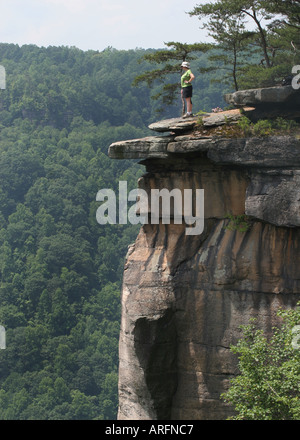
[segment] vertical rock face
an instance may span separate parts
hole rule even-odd
[[[277,312],[280,307],[294,307],[300,299],[300,204],[299,176],[300,156],[300,141],[293,137],[228,140],[197,136],[194,129],[189,135],[178,132],[186,122],[171,120],[167,126],[174,133],[159,140],[150,138],[114,144],[110,147],[109,154],[113,158],[132,157],[143,158],[147,172],[139,182],[139,186],[149,192],[154,188],[204,189],[204,231],[198,235],[186,235],[186,224],[162,224],[145,224],[141,229],[136,241],[128,250],[124,272],[122,299],[122,315],[119,351],[119,419],[185,420],[226,419],[233,412],[219,397],[228,387],[230,378],[237,373],[237,360],[230,350],[230,345],[236,343],[241,334],[240,325],[248,323],[251,317],[256,317],[259,327],[269,332],[278,321]],[[251,218],[246,232],[230,229],[227,214],[238,216],[246,213]],[[277,155],[281,145],[282,155]]]

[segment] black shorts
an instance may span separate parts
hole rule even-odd
[[[188,98],[192,97],[193,91],[193,89],[192,84],[191,86],[183,87],[182,89],[183,93],[182,94],[183,98]]]

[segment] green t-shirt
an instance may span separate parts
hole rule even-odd
[[[186,71],[185,72],[181,77],[181,86],[182,88],[187,87],[192,85],[190,84],[186,84],[185,81],[189,81],[191,77],[190,74],[191,74],[191,70],[190,69]]]

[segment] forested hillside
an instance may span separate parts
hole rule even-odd
[[[155,104],[147,87],[131,87],[134,77],[147,68],[146,62],[138,63],[145,50],[119,51],[108,49],[101,53],[92,51],[84,52],[76,48],[23,46],[0,44],[0,64],[6,68],[6,89],[0,91],[0,324],[6,328],[6,350],[0,350],[0,419],[66,419],[112,419],[116,418],[117,402],[118,347],[120,308],[119,301],[124,259],[128,245],[136,238],[137,228],[130,225],[99,225],[96,221],[96,193],[105,187],[117,190],[119,180],[127,180],[130,188],[135,187],[138,176],[143,172],[142,167],[132,161],[111,161],[106,154],[109,144],[117,140],[141,137],[149,134],[147,126],[157,118]],[[209,88],[209,77],[200,77],[194,101],[207,110],[222,103],[221,86]],[[180,90],[178,96],[179,105],[166,110],[165,117],[181,115]],[[205,102],[201,105],[205,93]]]

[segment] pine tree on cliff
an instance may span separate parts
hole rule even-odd
[[[167,49],[146,54],[142,59],[158,66],[156,69],[147,71],[135,78],[133,85],[136,86],[143,82],[153,88],[158,85],[163,84],[160,90],[151,97],[155,100],[160,100],[164,107],[174,103],[179,86],[180,65],[182,61],[195,59],[199,53],[210,52],[209,60],[212,65],[200,69],[200,72],[219,71],[218,78],[214,78],[211,82],[222,82],[228,84],[235,90],[251,88],[272,86],[279,83],[286,76],[290,75],[294,65],[300,64],[300,0],[219,0],[195,6],[189,13],[191,17],[195,16],[203,21],[203,26],[214,40],[214,44],[197,43],[193,44],[186,44],[178,42],[166,42]]]
[[[200,43],[190,44],[175,42],[168,42],[164,44],[169,48],[164,50],[160,50],[153,53],[147,54],[142,57],[141,61],[145,60],[153,64],[158,64],[159,68],[147,71],[135,78],[133,82],[133,86],[137,86],[141,83],[146,83],[148,87],[152,87],[156,84],[160,84],[164,83],[161,90],[156,94],[152,96],[152,99],[161,101],[164,107],[170,105],[174,102],[180,86],[181,64],[184,61],[196,59],[192,53],[205,53],[212,47],[211,44]],[[163,111],[160,107],[158,111]]]
[[[220,0],[198,5],[190,12],[190,16],[196,16],[201,20],[205,20],[203,26],[215,40],[219,48],[226,53],[231,53],[231,60],[234,85],[237,91],[238,76],[240,76],[240,88],[248,88],[260,86],[271,86],[282,77],[291,73],[292,66],[299,61],[300,47],[299,33],[300,23],[300,0],[274,0],[270,1],[260,0]],[[238,69],[237,64],[238,58],[244,66]],[[230,60],[228,57],[223,60],[225,65]],[[221,61],[212,56],[211,61]],[[229,45],[227,36],[231,36]],[[232,31],[236,28],[237,32]]]

